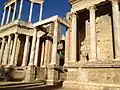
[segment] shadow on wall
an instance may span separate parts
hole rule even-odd
[[[12,73],[13,69],[11,67],[7,67],[7,69],[5,66],[1,66],[0,69],[0,81],[12,81]]]

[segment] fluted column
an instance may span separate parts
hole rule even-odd
[[[18,38],[18,34],[15,34],[13,47],[11,58],[10,65],[14,65],[14,62],[18,62],[16,61],[15,60],[16,47]]]
[[[69,57],[69,53],[70,41],[70,32],[69,28],[66,32],[65,45],[65,65],[63,66],[67,66],[67,64],[70,58]]]
[[[23,0],[20,1],[20,6],[19,10],[18,19],[22,18],[21,17],[23,5]]]
[[[31,48],[30,59],[29,63],[30,67],[32,65],[34,65],[34,59],[35,51],[36,39],[36,30],[33,35],[32,43]]]
[[[45,43],[43,41],[42,45],[41,58],[40,66],[41,65],[42,67],[44,64],[44,57],[45,47]]]
[[[96,58],[97,54],[97,49],[96,36],[96,26],[95,13],[95,6],[91,6],[89,9],[90,17],[90,58],[89,62],[97,61],[97,56]]]
[[[7,48],[5,49],[7,49],[5,54],[6,56],[3,62],[4,65],[7,65],[9,55],[10,49],[10,45],[12,37],[12,35],[9,35],[8,39]]]
[[[17,2],[17,0],[14,5],[14,9],[12,19],[12,21],[14,21],[16,12]]]
[[[59,24],[57,20],[54,22],[54,32],[53,39],[52,52],[51,63],[49,64],[56,64],[57,52],[57,40],[58,42],[57,37],[58,39],[58,34]]]
[[[36,47],[35,52],[35,56],[34,65],[37,66],[38,64],[38,57],[40,44],[40,37],[37,37]]]
[[[40,6],[40,10],[39,19],[40,22],[42,20],[42,16],[43,6],[43,2]]]
[[[71,43],[70,41],[71,45],[70,54],[70,58],[69,62],[76,62],[77,56],[77,17],[76,13],[73,13],[72,16],[72,25],[71,38]]]
[[[3,37],[1,48],[0,53],[0,66],[2,63],[2,59],[5,47],[5,37]]]
[[[33,2],[31,2],[30,11],[29,18],[29,22],[31,22],[32,18],[32,14],[33,6]]]
[[[26,36],[26,40],[24,48],[24,52],[23,59],[22,66],[26,66],[27,64],[28,54],[29,48],[28,50],[29,44],[29,42],[30,36]]]
[[[11,6],[9,6],[8,14],[7,17],[6,24],[8,24],[10,17],[11,10]]]
[[[116,60],[120,60],[120,20],[119,7],[118,0],[113,0],[112,3],[112,12],[113,16],[112,14],[113,18],[113,22],[114,36],[115,50],[115,58]]]
[[[5,18],[6,12],[6,8],[4,8],[4,11],[1,23],[1,26],[3,26]]]

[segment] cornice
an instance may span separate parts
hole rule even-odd
[[[68,0],[69,3],[72,4],[76,3],[80,1],[83,1],[81,0]]]

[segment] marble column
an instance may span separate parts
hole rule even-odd
[[[32,18],[33,4],[35,3],[31,2],[30,11],[29,18],[29,22],[31,22]]]
[[[35,57],[34,64],[37,68],[38,62],[38,57],[40,44],[40,37],[37,37],[36,47],[35,52]]]
[[[40,66],[44,66],[44,57],[45,47],[45,43],[43,41],[42,45],[41,58]]]
[[[26,66],[27,64],[28,54],[29,48],[28,50],[29,45],[29,42],[30,36],[26,36],[26,40],[24,48],[24,53],[23,57],[22,66]]]
[[[2,59],[5,47],[5,37],[3,37],[1,48],[0,53],[0,66],[2,63]]]
[[[20,0],[20,6],[19,10],[18,19],[21,19],[22,10],[23,6],[23,0]]]
[[[53,39],[52,52],[51,63],[49,64],[58,64],[56,63],[57,55],[57,43],[58,39],[57,41],[58,35],[59,24],[57,20],[55,21],[54,22],[54,32]]]
[[[8,40],[7,46],[6,49],[7,49],[5,55],[6,56],[3,62],[4,65],[7,65],[9,55],[10,49],[10,47],[12,36],[13,35],[9,35]]]
[[[64,66],[67,66],[67,64],[70,58],[69,57],[69,53],[70,41],[70,32],[69,28],[66,32],[65,45],[65,62]]]
[[[77,17],[76,13],[73,13],[72,16],[72,25],[71,29],[72,27],[71,36],[71,43],[70,41],[71,45],[70,54],[70,58],[69,62],[76,62],[77,56]]]
[[[46,40],[45,43],[45,47],[44,60],[44,66],[47,66],[48,56],[48,52],[49,44],[49,40]]]
[[[40,6],[40,10],[39,19],[40,22],[42,20],[42,16],[43,6],[43,2]]]
[[[11,6],[9,6],[8,14],[7,17],[6,24],[8,24],[10,17],[11,10]]]
[[[112,3],[112,12],[113,16],[112,14],[113,18],[113,22],[114,36],[115,50],[115,60],[120,60],[120,18],[119,9],[119,5],[117,0],[113,0]]]
[[[97,49],[96,36],[96,25],[95,12],[95,6],[91,6],[89,9],[90,15],[90,58],[89,62],[97,61],[97,57],[96,59],[97,53]]]
[[[15,56],[17,43],[18,38],[18,34],[16,32],[14,39],[13,48],[11,58],[10,65],[14,65],[14,62],[18,62],[16,61],[15,60]]]
[[[5,18],[6,12],[6,8],[4,8],[4,11],[1,23],[1,26],[3,26]]]
[[[35,52],[36,40],[36,32],[37,34],[36,30],[33,35],[32,43],[31,48],[30,59],[29,64],[30,66],[34,65],[34,60]]]
[[[14,21],[16,12],[17,2],[17,0],[14,4],[14,9],[12,19],[12,21]]]

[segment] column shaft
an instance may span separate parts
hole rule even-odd
[[[33,7],[33,2],[31,2],[30,11],[29,17],[29,21],[30,23],[32,19],[32,15]]]
[[[19,20],[21,17],[23,4],[23,0],[21,0],[20,3],[20,7],[18,17]]]
[[[11,10],[11,6],[9,6],[8,14],[7,17],[6,24],[8,24],[10,16]]]
[[[31,49],[30,58],[29,65],[34,65],[34,57],[35,51],[36,39],[36,31],[35,31],[33,36]]]
[[[36,47],[35,52],[35,56],[34,65],[37,66],[38,64],[38,58],[39,50],[40,44],[39,46],[40,42],[40,37],[37,37]]]
[[[14,65],[14,62],[18,62],[16,61],[15,60],[15,56],[17,43],[18,38],[18,34],[15,34],[13,47],[11,58],[10,65]]]
[[[5,37],[3,37],[1,48],[0,53],[0,64],[2,64],[2,59],[5,47]]]
[[[3,26],[5,18],[6,12],[6,8],[4,8],[4,11],[1,23],[1,26]]]
[[[8,38],[7,49],[5,55],[6,53],[6,56],[4,60],[4,63],[2,64],[7,65],[9,55],[10,49],[10,45],[12,37],[11,34]]]
[[[14,5],[14,9],[12,19],[12,21],[14,21],[16,12],[17,2],[17,0]]]
[[[44,54],[45,48],[44,50],[45,46],[45,43],[43,41],[42,45],[41,58],[41,60],[40,65],[43,66],[44,64]]]
[[[97,56],[96,58],[97,54],[97,49],[96,36],[96,26],[95,13],[95,8],[96,7],[92,6],[89,8],[90,16],[90,62],[95,61],[97,61]]]
[[[67,66],[67,64],[69,60],[69,52],[70,40],[70,31],[69,28],[66,32],[65,47],[65,65],[63,66]]]
[[[41,3],[40,8],[39,20],[40,22],[42,19],[42,15],[43,7],[43,3],[42,5]]]
[[[119,9],[119,5],[117,0],[113,0],[115,1],[112,1],[112,7],[113,21],[114,35],[115,49],[115,59],[119,60],[118,59],[120,60],[120,40],[119,42],[120,38],[120,18]]]
[[[58,34],[59,24],[57,20],[54,22],[54,32],[53,39],[52,52],[51,63],[49,64],[56,64],[57,52],[57,42]]]
[[[70,57],[70,61],[68,62],[76,62],[77,56],[77,41],[76,43],[77,37],[77,15],[74,13],[72,16],[72,25],[71,38],[71,49],[70,53],[71,53]]]
[[[26,66],[27,64],[28,54],[29,48],[28,50],[29,44],[29,42],[30,36],[26,36],[26,40],[24,48],[24,52],[23,59],[22,66]]]

